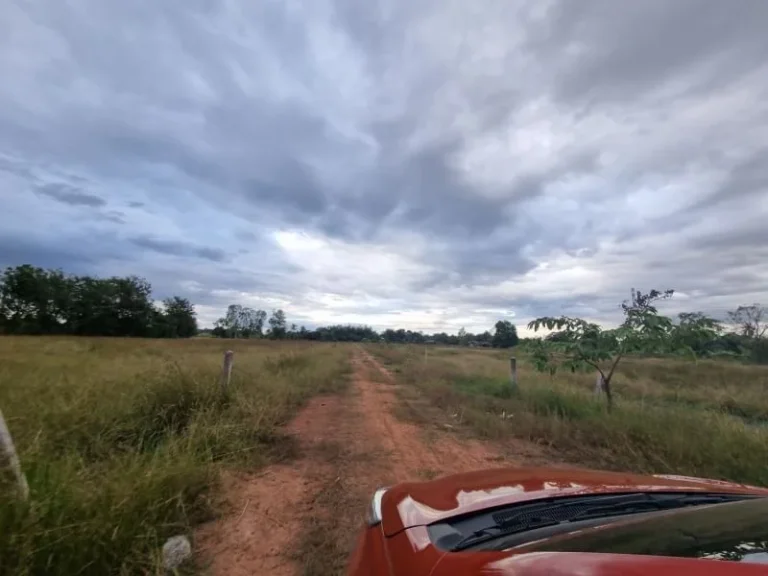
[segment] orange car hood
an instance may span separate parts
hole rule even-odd
[[[680,476],[651,476],[567,468],[504,468],[453,475],[427,482],[415,482],[398,484],[387,491],[382,501],[383,531],[389,537],[407,528],[426,525],[465,513],[541,498],[596,493],[614,493],[644,491],[708,491],[768,494],[768,490],[740,484]]]

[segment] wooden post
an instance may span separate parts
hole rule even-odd
[[[230,384],[232,368],[233,364],[233,357],[234,353],[231,349],[227,351],[225,351],[222,369],[221,382],[221,388],[223,393],[227,393]]]
[[[8,466],[15,476],[20,496],[27,501],[29,494],[29,490],[27,482],[22,470],[12,438],[3,416],[2,411],[0,411],[0,469]]]
[[[517,389],[517,366],[515,357],[510,357],[510,382],[513,389]]]

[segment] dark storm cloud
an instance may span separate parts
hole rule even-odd
[[[123,249],[111,234],[98,234],[88,239],[66,236],[54,238],[32,232],[23,237],[0,232],[0,268],[19,265],[25,263],[44,268],[61,269],[69,273],[82,274],[99,274],[107,261],[119,267],[125,268],[135,261],[134,255]]]
[[[100,259],[99,255],[85,253],[76,246],[58,246],[26,240],[18,237],[0,236],[0,269],[25,263],[44,268],[64,269],[72,273],[85,273],[90,271],[94,265],[97,265]]]
[[[660,87],[664,82],[678,79],[687,82],[686,90],[706,90],[750,72],[763,63],[768,49],[768,37],[764,33],[764,24],[768,19],[768,5],[759,0],[746,0],[737,6],[728,3],[697,0],[683,0],[672,2],[661,0],[627,3],[598,0],[577,3],[560,0],[551,9],[548,25],[541,30],[532,45],[562,64],[558,67],[557,92],[566,103],[588,99],[594,102],[605,100],[617,103],[642,97],[645,92]],[[684,78],[693,73],[696,78]]]
[[[74,206],[85,206],[97,208],[105,206],[107,203],[104,199],[96,195],[90,194],[66,184],[56,183],[41,185],[36,189],[36,193],[49,197],[57,201]]]
[[[162,254],[185,257],[193,257],[216,262],[223,262],[227,260],[227,254],[222,250],[214,248],[205,247],[182,241],[163,239],[144,236],[131,238],[129,241],[137,247],[157,252]]]
[[[703,199],[694,206],[693,210],[704,210],[715,207],[724,203],[737,202],[742,203],[747,207],[752,203],[758,203],[768,190],[768,148],[763,148],[754,151],[747,159],[734,166],[724,181],[715,192]]]
[[[753,295],[768,273],[761,263],[768,190],[768,36],[764,33],[768,4],[755,0],[728,4],[698,0],[634,2],[489,0],[484,3],[326,0],[315,2],[119,2],[34,0],[0,7],[0,190],[4,261],[44,263],[114,274],[136,273],[148,276],[163,294],[182,293],[203,305],[224,306],[228,299],[266,297],[298,307],[294,314],[308,318],[330,298],[349,298],[348,308],[383,317],[398,311],[452,310],[517,309],[517,316],[557,312],[612,318],[628,286],[674,287],[706,295],[713,307]],[[34,213],[44,232],[31,244],[21,223]],[[386,271],[371,281],[375,265]],[[449,324],[451,313],[433,312]]]

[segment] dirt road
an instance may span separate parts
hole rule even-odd
[[[272,466],[259,475],[227,478],[225,489],[232,513],[202,529],[197,536],[204,561],[212,575],[323,575],[340,573],[359,527],[367,500],[378,486],[409,480],[421,480],[444,474],[481,468],[515,463],[489,446],[476,441],[461,440],[446,432],[431,431],[428,439],[417,425],[397,419],[393,412],[397,404],[394,380],[384,367],[362,349],[357,349],[352,359],[354,372],[351,392],[343,396],[314,398],[287,428],[299,441],[302,456],[289,464]]]

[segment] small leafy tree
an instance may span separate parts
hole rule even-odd
[[[594,369],[600,374],[609,411],[613,402],[611,382],[618,365],[627,352],[640,348],[653,349],[665,341],[672,327],[671,320],[659,315],[654,303],[672,296],[673,290],[661,291],[651,290],[647,295],[633,289],[631,300],[621,305],[626,320],[616,329],[606,330],[596,324],[581,319],[564,316],[558,317],[541,317],[530,322],[527,328],[537,331],[543,328],[560,332],[563,336],[556,342],[539,340],[532,348],[532,358],[537,369],[554,376],[559,367],[573,372]]]

